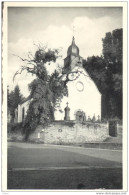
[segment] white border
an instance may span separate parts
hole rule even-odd
[[[106,190],[106,191],[111,192],[117,191],[118,192],[123,191],[127,191],[127,1],[123,2],[118,1],[116,2],[111,2],[107,1],[109,2],[4,2],[3,17],[3,21],[2,36],[3,34],[2,41],[3,50],[2,55],[2,68],[3,90],[3,100],[2,109],[3,113],[2,116],[3,118],[2,123],[3,121],[2,128],[2,190],[4,191],[11,192],[17,192],[21,191],[26,192],[37,192],[37,190],[7,190],[7,76],[7,51],[8,46],[7,41],[8,37],[7,36],[8,29],[7,28],[7,9],[9,6],[16,7],[21,7],[19,6],[26,7],[82,7],[86,6],[93,7],[123,7],[123,38],[124,36],[123,43],[123,48],[124,52],[123,61],[123,190]],[[84,190],[82,191],[89,192],[99,192],[100,190]],[[39,190],[42,191],[51,191],[60,192],[63,190]],[[65,192],[74,191],[78,191],[76,190],[65,190]],[[102,190],[104,192],[105,190]]]

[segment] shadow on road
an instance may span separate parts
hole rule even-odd
[[[8,171],[8,189],[39,189],[44,190],[51,189],[74,189],[72,190],[79,189],[122,189],[122,168],[94,168],[92,169],[79,169],[73,170],[75,169],[69,170],[54,170],[26,171]]]

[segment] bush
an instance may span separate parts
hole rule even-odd
[[[14,133],[18,132],[23,133],[23,128],[22,123],[8,123],[7,128],[7,132],[10,133]]]

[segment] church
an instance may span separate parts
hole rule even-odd
[[[101,121],[101,94],[98,89],[96,85],[89,75],[83,67],[83,59],[79,54],[79,49],[77,45],[75,43],[75,38],[73,37],[71,45],[68,48],[67,52],[67,56],[64,60],[64,70],[66,74],[69,78],[69,82],[67,83],[68,93],[68,97],[64,96],[61,102],[60,107],[61,108],[56,109],[55,114],[54,112],[55,120],[56,121],[64,120],[69,121],[74,121],[83,122],[90,121],[92,120],[93,122],[97,121]],[[27,97],[22,103],[18,105],[17,115],[18,121],[18,122],[22,122],[26,116],[28,107],[31,100]]]

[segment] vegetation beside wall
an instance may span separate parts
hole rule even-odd
[[[7,128],[7,137],[8,141],[23,141],[24,139],[23,128],[22,123],[8,123]]]

